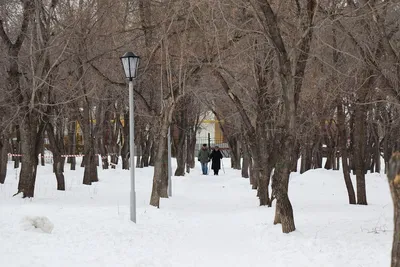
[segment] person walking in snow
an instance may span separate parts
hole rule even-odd
[[[203,175],[207,175],[208,173],[208,166],[207,166],[209,161],[210,161],[209,157],[210,155],[206,144],[203,144],[202,148],[199,150],[198,155],[198,161],[200,161]]]
[[[215,146],[214,150],[211,152],[210,157],[210,158],[212,161],[211,169],[213,169],[214,173],[214,175],[218,175],[218,173],[221,167],[221,160],[223,157],[223,156],[218,146]]]

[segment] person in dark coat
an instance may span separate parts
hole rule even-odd
[[[215,146],[214,150],[211,152],[210,157],[210,158],[212,161],[211,169],[213,169],[214,173],[214,175],[218,175],[218,173],[221,167],[221,160],[223,157],[223,156],[218,146]]]

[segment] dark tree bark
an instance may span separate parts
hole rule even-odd
[[[241,174],[243,178],[249,178],[249,170],[251,158],[249,151],[246,145],[243,145],[242,147],[243,161],[242,165]]]
[[[155,166],[156,154],[156,150],[157,144],[153,142],[150,150],[150,153],[149,166]]]
[[[357,191],[357,204],[363,205],[367,205],[366,187],[365,180],[365,172],[366,168],[365,164],[366,152],[366,124],[365,126],[366,118],[366,112],[367,106],[364,104],[366,100],[366,96],[369,89],[368,86],[370,85],[371,79],[367,78],[367,82],[358,90],[357,95],[358,98],[354,108],[354,148],[354,157],[356,177]],[[368,73],[364,77],[369,77]]]
[[[163,108],[165,109],[160,118],[160,126],[159,133],[156,137],[155,142],[156,147],[154,171],[153,182],[150,205],[160,208],[160,197],[168,197],[168,194],[166,194],[166,189],[168,185],[165,179],[165,174],[164,159],[167,148],[167,139],[168,129],[172,120],[172,114],[175,107],[175,103],[173,103],[168,106]]]
[[[39,126],[36,115],[33,115],[31,119],[29,115],[26,115],[25,119],[22,124],[20,129],[21,131],[21,148],[23,155],[21,163],[22,163],[19,182],[18,185],[18,193],[21,192],[23,193],[23,198],[30,197],[34,197],[35,184],[38,161],[38,156],[40,148],[40,144],[43,133],[46,124],[42,122]]]
[[[90,116],[89,109],[90,106],[88,102],[87,107],[83,108],[83,112],[79,121],[83,131],[84,147],[84,157],[82,162],[85,169],[84,171],[83,184],[91,186],[92,182],[97,182],[98,180],[97,166],[96,165],[94,146],[95,140],[95,133],[93,132],[93,128]]]
[[[345,115],[343,109],[342,102],[339,98],[338,100],[337,107],[337,122],[339,130],[339,146],[340,152],[342,159],[342,167],[344,179],[348,195],[349,200],[349,204],[356,204],[356,200],[355,193],[351,179],[350,174],[350,169],[348,163],[347,140],[347,136],[345,122]]]
[[[228,144],[230,149],[231,163],[231,168],[234,169],[240,170],[241,168],[240,159],[241,161],[240,154],[240,146],[238,138],[235,136],[228,136]]]
[[[185,147],[186,141],[186,131],[188,127],[188,117],[187,113],[190,111],[186,108],[185,109],[181,106],[188,103],[184,98],[179,107],[181,108],[174,113],[175,117],[175,125],[171,134],[172,136],[171,139],[173,141],[176,154],[177,167],[175,171],[175,176],[184,176],[185,174],[186,157],[187,151]],[[176,136],[172,134],[172,133],[177,132],[178,134],[175,139],[172,137]]]
[[[322,148],[321,141],[319,137],[314,138],[316,139],[315,143],[313,144],[312,151],[312,168],[316,169],[321,168],[322,168]]]
[[[312,163],[312,157],[311,146],[309,141],[305,141],[302,143],[301,154],[301,161],[300,172],[301,174],[311,169]]]
[[[7,151],[8,153],[8,140],[6,137],[2,136],[0,140],[0,184],[4,184],[7,172],[7,166],[8,156]]]
[[[168,149],[167,145],[168,137],[166,141],[165,139],[165,147],[163,151],[162,160],[161,180],[161,183],[157,186],[162,185],[160,186],[162,187],[158,188],[159,192],[161,198],[168,198]]]
[[[287,233],[291,232],[295,230],[295,226],[292,206],[288,196],[288,189],[290,170],[289,171],[290,161],[290,157],[291,151],[290,149],[291,143],[290,139],[286,138],[285,137],[286,141],[282,147],[282,152],[278,157],[277,163],[274,172],[272,186],[272,190],[277,201],[276,204],[276,209],[275,213],[274,224],[282,224],[282,232]]]
[[[45,166],[45,155],[44,150],[45,152],[44,143],[42,139],[41,143],[40,148],[41,146],[40,152],[41,156],[40,160],[41,162],[41,166]]]
[[[111,121],[110,115],[108,111],[104,110],[104,103],[101,102],[97,104],[96,122],[96,126],[95,128],[97,144],[97,149],[100,155],[100,157],[102,164],[102,169],[108,169],[109,167],[108,155],[107,146],[109,144],[110,132],[110,119]],[[98,163],[99,158],[97,155],[96,159]]]
[[[297,139],[296,142],[294,146],[294,148],[292,152],[291,160],[292,164],[290,169],[291,169],[292,172],[297,172],[298,168],[298,160],[300,156],[300,145]]]
[[[196,137],[196,130],[193,130],[193,128],[189,128],[187,135],[187,164],[189,167],[190,168],[195,168],[195,155]],[[197,121],[196,124],[197,126]]]
[[[57,182],[57,190],[65,191],[64,165],[65,161],[65,157],[61,157],[65,152],[63,137],[64,135],[63,131],[63,127],[57,127],[57,135],[53,126],[50,122],[47,125],[47,134],[49,138],[52,154],[53,152],[53,171],[55,174]]]

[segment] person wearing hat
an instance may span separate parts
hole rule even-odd
[[[199,150],[198,155],[198,161],[200,161],[203,175],[207,175],[208,173],[208,163],[210,160],[209,158],[210,154],[207,148],[207,144],[203,144],[202,148]]]
[[[213,151],[211,152],[210,157],[210,158],[212,161],[211,169],[213,169],[214,173],[214,175],[218,175],[218,173],[221,167],[221,160],[223,157],[223,156],[218,146],[215,146]]]

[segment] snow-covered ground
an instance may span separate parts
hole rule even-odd
[[[199,166],[185,177],[173,177],[173,198],[162,199],[160,209],[149,206],[153,168],[136,169],[137,209],[137,225],[129,220],[129,196],[130,186],[129,171],[120,170],[99,170],[99,182],[89,186],[82,185],[83,168],[74,171],[66,170],[66,192],[56,191],[56,182],[50,165],[38,168],[35,199],[23,199],[19,196],[11,197],[16,192],[18,171],[10,163],[6,183],[0,186],[0,265],[5,267],[22,266],[36,267],[43,266],[82,266],[179,267],[202,266],[212,267],[303,266],[345,266],[364,267],[389,266],[393,231],[391,198],[385,175],[369,174],[367,180],[368,206],[348,205],[346,191],[341,173],[337,171],[313,170],[301,175],[292,173],[289,192],[293,205],[297,230],[289,234],[281,234],[281,227],[273,224],[274,208],[259,207],[255,191],[250,188],[248,180],[240,177],[240,171],[229,169],[229,159],[224,159],[225,173],[221,172],[220,176],[201,176]],[[55,227],[50,234],[37,231],[28,231],[23,226],[27,216],[46,216]]]

